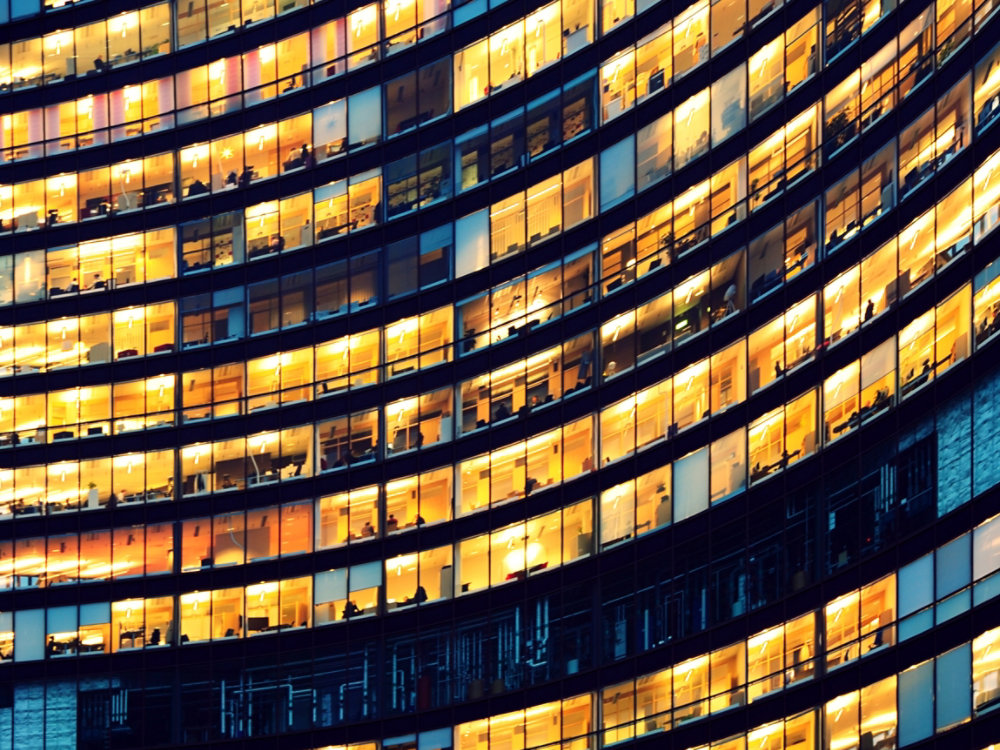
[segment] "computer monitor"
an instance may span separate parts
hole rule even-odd
[[[251,632],[258,631],[263,631],[269,627],[269,618],[265,616],[263,617],[256,617],[252,616],[247,618],[247,630]]]

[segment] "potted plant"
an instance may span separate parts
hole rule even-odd
[[[99,505],[99,494],[97,486],[94,482],[89,482],[88,487],[87,508],[97,508]]]

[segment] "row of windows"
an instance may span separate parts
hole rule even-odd
[[[786,94],[817,73],[822,64],[817,51],[821,6],[817,6],[748,58],[750,75],[747,81],[744,63],[738,69],[718,79],[713,88],[727,91],[725,101],[716,93],[716,130],[731,132],[745,126],[748,88],[751,121],[782,100]],[[601,88],[601,123],[613,119],[662,90],[671,81],[670,26],[654,32],[602,64],[600,68]],[[681,105],[676,115],[679,120],[686,116],[685,105]],[[891,4],[882,10],[887,13]],[[722,139],[716,134],[716,142]]]
[[[248,25],[275,17],[309,5],[309,0],[282,0],[279,4],[273,0],[241,0],[232,4],[232,9],[222,0],[196,0],[186,6],[179,2],[171,9],[170,18],[176,21],[184,20],[183,27],[178,34],[179,48],[216,37],[244,24]],[[32,0],[3,0],[0,4],[0,24],[42,13],[85,3],[89,0]],[[117,17],[133,19],[130,13],[122,13]],[[122,27],[115,25],[111,30],[116,33]],[[172,25],[168,19],[166,26]]]
[[[997,665],[991,650],[1000,634],[995,628],[949,651],[893,675],[827,701],[821,708],[751,729],[690,750],[747,750],[753,748],[808,750],[853,750],[868,748],[888,750],[909,745],[967,722],[987,707],[983,702],[983,692],[995,692]],[[640,736],[665,731],[729,706],[724,695],[709,695],[709,690],[725,689],[730,670],[719,663],[720,683],[696,682],[695,667],[679,675],[676,667],[673,676],[673,703],[670,692],[670,676],[652,675],[637,679],[634,694],[615,694],[611,699],[606,689],[601,697],[601,728],[588,738],[574,738],[580,728],[566,725],[566,703],[584,698],[598,700],[589,694],[560,702],[548,703],[455,726],[453,746],[461,750],[484,750],[514,746],[521,748],[549,747],[553,740],[579,748],[605,747]],[[417,748],[417,735],[382,741],[381,748]],[[677,695],[697,694],[700,689],[706,697],[697,705],[677,707]],[[635,717],[629,724],[608,728],[618,715]],[[446,740],[444,745],[435,737],[428,737],[427,747],[452,747]],[[363,743],[349,748],[367,748]]]
[[[42,37],[32,37],[0,45],[0,93],[74,79],[77,75],[84,76],[168,54],[172,51],[172,2],[161,2],[67,31],[57,31]]]
[[[241,3],[201,0],[173,8],[166,2],[78,28],[0,45],[0,90],[25,88],[103,72],[113,67],[171,52],[172,29],[175,24],[178,49],[275,16],[275,0],[245,0]],[[323,80],[335,74],[394,53],[448,28],[449,3],[411,0],[382,7],[374,2],[308,32],[278,41],[278,55],[271,44],[242,56],[248,68],[244,89],[277,83],[285,90],[307,84],[307,79]],[[455,69],[467,72],[455,90],[462,107],[513,80],[517,80],[593,42],[595,6],[590,3],[569,0],[554,3],[462,52]],[[748,11],[754,23],[782,5],[754,0],[730,0],[712,3],[702,0],[675,18],[673,68],[681,75],[709,58],[709,35],[713,53],[743,36]],[[602,34],[636,14],[635,0],[602,0],[600,11]],[[241,58],[221,59],[223,87],[232,74],[230,63]],[[283,2],[277,12],[285,13],[308,4],[303,0]],[[892,2],[873,17],[866,16],[865,31],[895,6]],[[660,86],[670,83],[671,60],[667,57],[666,79],[659,75]],[[276,90],[254,93],[255,101],[274,97]],[[653,2],[639,2],[639,13],[653,6]],[[224,90],[218,98],[239,94],[239,90]],[[467,19],[467,13],[456,13],[455,24]],[[854,39],[861,34],[858,29],[851,30]],[[668,25],[665,45],[670,46]],[[479,77],[486,87],[480,92]]]
[[[378,538],[378,489],[366,488],[319,499],[169,523],[152,524],[32,538],[0,543],[0,589],[55,588],[67,584],[196,571],[288,557]],[[593,500],[588,500],[450,545],[399,555],[385,561],[389,609],[461,595],[518,580],[592,554],[594,537]],[[448,513],[444,502],[451,475],[445,469],[420,479],[421,501],[414,494],[418,484],[416,476],[393,483],[387,501],[400,518],[391,511],[384,521],[389,534],[425,525],[419,507],[434,521],[433,513]],[[453,564],[458,566],[456,580],[451,579]]]
[[[0,445],[23,445],[125,433],[177,424],[178,406],[184,423],[251,413],[310,400],[349,387],[355,388],[379,382],[379,370],[365,365],[379,359],[377,337],[361,335],[334,340],[316,350],[315,370],[312,347],[255,358],[245,363],[220,365],[215,367],[89,387],[50,390],[46,393],[0,398]],[[499,369],[492,374],[494,397],[490,398],[490,374],[463,382],[460,389],[444,388],[429,390],[419,397],[396,400],[385,407],[386,433],[393,436],[385,450],[386,456],[443,441],[485,426],[503,402],[510,417],[523,408],[550,404],[589,386],[580,384],[580,366],[588,370],[593,359],[594,337],[591,332]],[[461,397],[463,421],[454,429],[450,421],[454,401]]]
[[[308,151],[308,142],[319,144],[320,159],[345,152],[347,142],[362,145],[378,138],[378,132],[361,134],[354,127],[348,140],[345,100],[316,109],[317,125],[312,127],[310,114],[281,122],[280,146],[276,125],[266,125],[242,137],[223,138],[212,144],[212,154],[206,146],[193,146],[181,152],[181,162],[191,161],[191,174],[182,175],[181,186],[192,196],[208,190],[233,187],[278,173],[278,153],[287,153],[282,168],[291,170],[314,163],[316,153]],[[45,136],[55,151],[105,143],[109,133],[116,139],[171,124],[174,96],[168,79],[128,87],[113,93],[5,116],[0,122],[0,145],[9,160],[41,155]],[[386,85],[385,100],[386,123],[383,130],[389,134],[447,112],[451,104],[440,95],[451,87],[441,85],[441,77],[451,75],[447,65],[440,61]],[[461,155],[456,157],[456,174],[462,173],[463,189],[483,181],[488,171],[482,157],[476,155],[484,136],[478,129],[462,139]],[[512,132],[510,148],[502,148],[490,158],[489,175],[520,164],[525,139],[523,123],[509,118],[496,128]],[[530,152],[535,155],[552,145],[558,114],[548,102],[539,104],[538,120],[528,127]],[[593,107],[585,90],[591,86],[583,86],[585,98],[577,101],[572,93],[563,111],[563,138],[572,137],[590,127]],[[622,59],[604,67],[603,111],[607,112],[609,97],[622,97],[612,90],[608,78],[618,82]],[[428,149],[422,159],[421,172],[438,172],[436,182],[445,181],[450,193],[449,164],[442,170],[434,157],[434,149]],[[293,59],[301,45],[289,42],[289,49],[269,52],[268,58],[295,67]],[[738,97],[739,101],[717,103],[719,111],[745,110],[745,82],[740,96],[737,91],[726,91],[726,98]],[[423,205],[441,194],[441,185],[421,189],[411,186]],[[159,186],[143,203],[171,201],[174,193]],[[640,57],[656,57],[656,50],[642,51],[651,45],[663,45],[663,36],[657,36],[640,50]],[[91,207],[98,212],[81,212],[82,217],[108,212],[113,202],[109,200]],[[244,167],[243,151],[257,145],[254,166]],[[389,200],[390,215],[418,201]],[[354,96],[355,108],[363,107],[371,97]],[[372,118],[364,111],[357,119],[371,127]],[[724,129],[730,134],[743,123],[729,122]],[[56,213],[48,222],[76,219]],[[757,75],[751,82],[751,101],[760,79]],[[415,171],[403,160],[395,170]],[[226,80],[224,69],[219,76],[208,75],[209,80]],[[126,202],[119,210],[135,207],[135,202]],[[557,12],[555,5],[545,7],[544,12]],[[66,190],[65,178],[59,185],[60,193]],[[507,137],[497,132],[495,140],[503,141]],[[213,174],[212,163],[218,166],[219,175]],[[417,104],[418,90],[425,101]],[[622,82],[635,76],[622,75]],[[685,106],[694,108],[694,99]]]
[[[1000,632],[996,628],[944,653],[877,682],[829,700],[815,715],[771,723],[691,750],[746,750],[755,746],[771,748],[821,748],[828,750],[905,747],[956,727],[990,709],[998,677],[997,662],[993,649]],[[487,745],[470,745],[469,750],[485,749]],[[814,723],[818,717],[821,726],[817,728]]]
[[[380,38],[386,37],[385,54],[391,54],[447,28],[447,3],[408,1],[380,9],[376,2],[304,33],[289,37],[239,56],[230,57],[168,77],[128,87],[110,99],[113,114],[130,121],[170,114],[176,105],[181,123],[241,109],[303,86],[309,86],[380,58]],[[0,46],[0,86],[17,89],[105,71],[113,66],[140,59],[139,47],[146,58],[170,51],[170,9],[167,3],[141,11],[150,17],[145,34],[151,39],[139,42],[140,11],[71,31],[64,31]],[[585,0],[559,0],[481,42],[486,58],[464,61],[465,53],[455,55],[455,96],[460,108],[490,93],[490,77],[486,72],[480,92],[477,76],[492,56],[497,78],[505,71],[503,81],[522,78],[526,62],[530,67],[529,74],[594,42],[594,4]],[[58,104],[48,109],[56,114],[50,128],[63,119],[61,134],[49,133],[49,139],[71,135],[74,129],[82,134],[108,127],[103,96],[96,111],[90,97],[62,105],[70,108],[60,116]],[[708,0],[701,0],[696,56],[691,51],[696,45],[696,35],[684,34],[684,48],[693,65],[707,60]],[[178,21],[179,34],[183,37],[187,25],[201,26],[204,21],[204,0],[196,11],[193,2]],[[239,12],[238,5],[211,0],[216,15],[228,29],[226,13]],[[132,112],[122,113],[123,95],[130,90],[138,101],[140,89],[146,102]],[[165,120],[154,119],[126,134],[131,135],[173,125],[172,115]],[[430,87],[442,87],[439,73],[424,80],[423,94],[436,98]],[[53,147],[56,152],[79,145],[74,140]],[[634,3],[617,0],[617,4],[633,6],[619,22],[634,15]],[[429,114],[423,110],[409,125],[420,124]],[[40,136],[41,123],[28,138],[31,143]],[[414,75],[398,79],[401,87],[416,79]],[[7,158],[22,158],[33,154],[11,152]],[[88,138],[80,146],[98,145],[94,138]],[[417,89],[407,94],[416,106]],[[740,0],[729,0],[729,5],[744,5]],[[535,33],[525,35],[525,22]],[[450,79],[452,64],[444,65]],[[453,86],[443,86],[447,97]],[[154,27],[159,35],[152,41]],[[471,98],[467,86],[474,86]]]
[[[165,227],[140,233],[118,235],[105,239],[83,242],[73,246],[0,256],[0,304],[6,305],[78,293],[103,291],[132,284],[148,283],[177,277],[177,241],[175,227]]]
[[[999,634],[992,630],[901,672],[830,699],[818,708],[764,724],[691,750],[784,750],[838,750],[874,747],[890,750],[908,745],[963,724],[983,710],[978,693],[996,680],[996,666],[990,652]],[[536,748],[557,746],[574,750],[587,750],[614,745],[616,741],[601,727],[601,695],[586,693],[576,696],[450,727],[343,745],[325,746],[316,750],[487,750],[491,748]],[[48,696],[65,691],[87,705],[101,705],[131,692],[114,678],[48,682]],[[259,690],[289,686],[269,679],[266,685],[256,684],[258,691],[247,719],[222,728],[224,737],[228,731],[233,737],[262,736],[278,730],[266,721],[251,721],[275,706],[270,703],[260,706]],[[642,704],[636,704],[638,735],[660,732],[660,721],[669,727],[681,724],[652,711],[662,710],[661,692],[650,682]],[[26,712],[18,713],[19,720],[3,738],[5,742],[28,735],[37,727]],[[335,714],[329,711],[311,713],[315,726],[328,725]],[[247,700],[240,689],[222,685],[224,698]],[[56,713],[58,706],[39,704],[39,715]],[[62,739],[65,735],[54,729],[45,732],[49,741]],[[16,690],[16,699],[27,698],[27,689]]]
[[[637,102],[668,87],[672,82],[708,60],[710,56],[742,37],[746,28],[745,13],[758,11],[739,0],[725,0],[712,3],[702,0],[687,8],[675,18],[601,67],[603,92],[602,121],[613,118]],[[455,55],[454,102],[457,110],[522,80],[558,57],[558,45],[554,33],[547,33],[546,15],[557,13],[554,3],[524,19],[464,48]],[[563,23],[567,53],[590,42],[586,27],[581,26],[578,19],[568,18]],[[819,8],[798,24],[803,29],[789,32],[797,37],[813,24],[811,62],[804,63],[803,77],[813,74],[821,63],[815,52]],[[634,2],[619,0],[613,4],[626,19],[634,13]],[[893,2],[880,7],[883,16],[894,8]],[[759,8],[767,14],[779,5]],[[639,60],[638,76],[633,68],[635,58]],[[873,25],[881,16],[874,16]]]

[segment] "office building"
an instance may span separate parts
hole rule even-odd
[[[640,750],[887,750],[891,748],[993,748],[1000,736],[1000,434],[1000,0],[377,0],[368,4],[290,0],[0,0],[0,749],[182,747],[384,750]]]

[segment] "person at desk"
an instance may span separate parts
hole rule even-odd
[[[726,303],[725,312],[726,315],[736,312],[735,300],[737,295],[737,288],[735,283],[731,283],[724,294],[724,302]]]
[[[989,311],[987,315],[983,317],[977,329],[977,343],[979,343],[986,338],[991,326],[991,323],[989,317]]]
[[[419,527],[420,526],[424,525],[426,523],[423,517],[418,513],[415,518],[414,520],[414,524]]]
[[[232,170],[227,176],[224,182],[225,186],[236,186],[238,181],[236,170]]]
[[[777,468],[784,469],[788,466],[792,458],[793,458],[800,453],[800,449],[790,453],[787,449],[783,449],[781,459],[777,463]]]
[[[199,179],[195,179],[188,187],[188,197],[203,194],[209,193],[208,187]]]
[[[348,600],[344,608],[343,613],[343,619],[348,619],[353,616],[360,614],[361,610],[357,606],[352,600]]]
[[[425,589],[422,585],[418,585],[414,595],[411,599],[411,603],[422,603],[428,601],[428,596]]]
[[[511,416],[510,412],[507,407],[505,403],[501,403],[497,409],[495,413],[495,419],[499,421],[503,420]]]
[[[103,60],[102,56],[98,55],[93,61],[94,67],[97,71],[97,72],[102,73],[106,72],[110,69],[110,65]]]
[[[251,183],[253,178],[253,167],[248,165],[243,171],[239,178],[239,187],[244,188],[248,187]]]
[[[386,521],[386,530],[389,532],[396,531],[398,528],[398,521],[394,515],[391,512]]]
[[[889,393],[887,388],[883,388],[878,390],[874,399],[869,408],[870,413],[876,411],[887,405],[890,400]]]
[[[293,147],[289,150],[287,158],[284,163],[283,166],[285,170],[290,170],[306,166],[301,158],[299,150]]]
[[[366,521],[361,531],[361,537],[375,537],[375,530],[369,521]]]
[[[303,143],[301,147],[300,153],[300,157],[302,162],[302,167],[308,167],[312,166],[311,159],[312,156],[309,148],[308,144]]]

